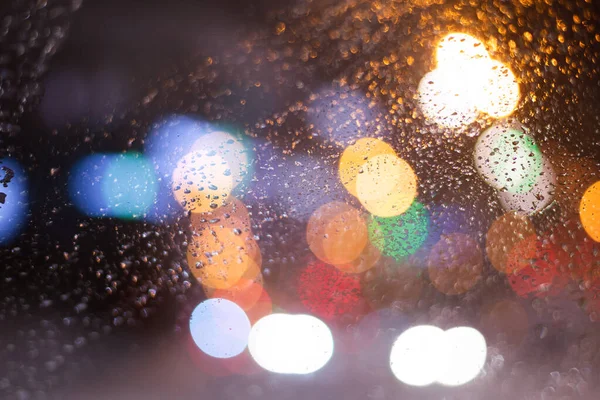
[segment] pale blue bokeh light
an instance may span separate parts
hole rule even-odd
[[[164,221],[182,213],[182,208],[175,199],[172,193],[172,176],[179,160],[191,150],[193,145],[210,127],[208,123],[183,115],[174,115],[155,125],[149,133],[144,143],[144,153],[152,164],[157,178],[158,188],[158,193],[155,203],[148,213],[148,219],[154,222]]]
[[[238,355],[244,351],[248,343],[248,339],[251,328],[251,324],[244,310],[235,303],[225,299],[213,298],[200,303],[194,310],[190,318],[190,333],[195,343],[202,351],[210,356],[217,358],[230,358]]]
[[[154,172],[151,165],[145,160],[143,156],[137,153],[130,154],[122,154],[115,157],[109,164],[104,177],[102,185],[102,192],[109,209],[109,215],[115,217],[128,219],[129,218],[137,219],[144,217],[146,213],[154,203],[157,191],[157,186]]]
[[[152,166],[140,153],[129,153],[127,154],[96,154],[85,157],[77,163],[71,172],[71,178],[69,184],[69,191],[72,201],[81,212],[89,216],[100,217],[114,217],[126,219],[138,219],[143,218],[154,203],[158,187]]]

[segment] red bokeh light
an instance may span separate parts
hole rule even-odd
[[[321,262],[313,262],[303,269],[299,276],[297,291],[299,297],[306,308],[312,313],[324,319],[334,319],[344,315],[348,315],[357,317],[364,314],[369,309],[362,293],[359,277],[355,275],[349,275],[342,272],[332,265],[328,265]]]

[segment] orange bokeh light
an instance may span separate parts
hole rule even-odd
[[[508,256],[513,247],[530,236],[536,234],[533,225],[527,217],[513,212],[507,212],[493,222],[487,233],[486,240],[486,252],[488,257],[494,268],[501,272],[510,273],[507,269],[507,264]]]
[[[586,232],[595,242],[600,242],[600,180],[589,187],[585,192],[581,200],[579,211],[581,222]]]
[[[368,233],[366,223],[360,212],[356,209],[344,203],[338,202],[331,202],[322,206],[313,213],[308,222],[307,229],[307,241],[312,252],[321,260],[329,264],[337,265],[350,263],[360,256],[368,241]]]
[[[187,260],[193,275],[205,286],[217,289],[229,289],[239,281],[250,267],[256,268],[260,272],[262,258],[258,244],[249,234],[240,231],[230,226],[240,226],[242,223],[232,221],[230,225],[213,224],[207,223],[194,227],[194,236],[188,248]]]
[[[367,244],[358,258],[349,263],[344,264],[336,265],[337,268],[346,273],[357,274],[362,273],[374,267],[381,257],[381,252],[374,246],[370,243]]]

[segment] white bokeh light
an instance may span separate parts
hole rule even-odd
[[[448,386],[459,386],[469,382],[478,376],[485,363],[487,354],[487,347],[485,339],[481,333],[474,328],[466,327],[455,327],[444,332],[444,350],[442,354],[442,363],[443,367],[440,374],[437,379],[438,383]]]
[[[247,345],[251,326],[250,322],[244,310],[235,303],[229,300],[217,298],[213,298],[202,302],[194,310],[190,318],[190,333],[196,345],[205,353],[216,358],[230,358],[238,355],[243,352]]]
[[[475,61],[486,60],[490,57],[482,41],[468,34],[462,33],[451,33],[441,39],[437,46],[436,53],[436,60],[439,66],[444,66],[449,67]]]
[[[483,85],[477,82],[476,76],[469,73],[470,69],[464,71],[457,69],[438,69],[427,73],[421,80],[418,87],[419,101],[420,108],[426,118],[441,126],[448,128],[457,128],[468,125],[475,121],[477,115],[476,100],[480,98]]]
[[[437,382],[446,386],[458,386],[468,383],[478,376],[485,363],[487,355],[487,347],[485,339],[477,329],[466,327],[459,327],[450,329],[446,331],[434,326],[423,325],[413,327],[402,333],[393,345],[390,354],[390,367],[396,378],[407,385],[416,386],[426,386]]]
[[[309,374],[320,369],[328,362],[332,355],[334,346],[331,332],[325,323],[310,315],[271,314],[261,319],[253,326],[249,336],[248,347],[251,355],[258,365],[271,372],[285,374]]]
[[[406,384],[413,386],[426,386],[436,382],[440,373],[442,364],[439,359],[443,351],[443,345],[444,331],[437,327],[424,325],[410,328],[401,334],[392,346],[390,357],[390,366],[392,371],[396,378]]]
[[[498,193],[498,197],[503,208],[508,211],[514,211],[519,214],[528,215],[534,214],[544,210],[552,204],[557,183],[557,178],[552,166],[546,157],[543,157],[543,169],[530,191],[523,193],[513,193],[506,191]]]
[[[485,62],[482,66],[485,76],[485,80],[481,97],[477,102],[478,109],[494,118],[499,118],[508,116],[517,108],[520,98],[520,90],[518,81],[511,69],[499,61],[495,60],[490,60]]]
[[[508,116],[517,108],[520,98],[520,90],[517,78],[508,66],[497,60],[491,59],[482,41],[464,33],[451,33],[439,41],[436,51],[436,69],[427,73],[421,80],[418,87],[418,98],[421,111],[427,119],[444,128],[455,129],[467,126],[476,120],[480,112],[488,114],[491,118],[499,118]]]

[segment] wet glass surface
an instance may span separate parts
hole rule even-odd
[[[183,1],[6,0],[0,6],[0,399],[301,399],[597,399],[600,388],[600,163],[599,4],[592,0],[487,0]]]

